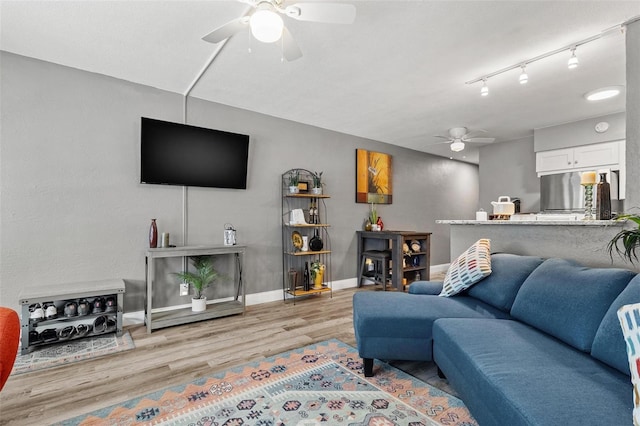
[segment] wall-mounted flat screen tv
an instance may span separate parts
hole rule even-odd
[[[246,189],[249,140],[248,135],[204,128],[142,117],[141,122],[141,183],[223,188]]]

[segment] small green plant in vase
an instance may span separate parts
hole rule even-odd
[[[312,193],[317,195],[322,194],[322,176],[323,172],[319,172],[314,172],[312,175],[312,183],[313,181]]]
[[[174,274],[183,282],[192,286],[194,290],[194,295],[192,299],[192,311],[199,312],[206,310],[206,296],[202,295],[203,290],[211,285],[222,276],[213,266],[213,259],[209,256],[191,256],[191,260],[196,272],[185,271]]]
[[[288,176],[289,184],[289,192],[292,193],[298,193],[299,191],[298,184],[299,186],[299,170],[295,169],[289,172],[289,178]]]
[[[377,225],[378,217],[377,211],[374,203],[372,203],[370,212],[369,217],[369,221],[371,224],[371,230],[375,231],[379,230]]]

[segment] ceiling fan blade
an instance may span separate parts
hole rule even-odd
[[[495,141],[495,138],[474,138],[466,139],[467,138],[463,139],[464,142],[481,143],[490,143]]]
[[[282,42],[283,56],[290,62],[300,58],[303,54],[299,47],[286,27],[283,27]]]
[[[225,24],[206,35],[201,39],[210,43],[218,43],[234,35],[240,31],[248,26],[249,17],[240,17]]]
[[[446,141],[440,141],[427,143],[426,146],[430,146],[434,145],[443,144],[451,143],[453,141],[449,140],[444,140]]]
[[[439,135],[435,135],[432,137],[435,137],[445,139],[448,141],[449,141],[453,140],[449,137]]]
[[[474,138],[479,135],[487,132],[487,131],[482,129],[479,129],[468,132],[466,135],[463,136],[468,139]]]
[[[333,3],[298,3],[286,7],[284,11],[287,16],[297,20],[341,24],[350,24],[354,22],[356,15],[356,10],[355,6],[351,4]]]

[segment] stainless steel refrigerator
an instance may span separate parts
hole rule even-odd
[[[571,172],[567,173],[545,175],[540,177],[540,207],[542,212],[559,213],[584,212],[584,189],[580,183],[580,172]],[[619,198],[618,171],[611,171],[607,176],[607,180],[610,184],[611,200],[611,208],[614,213],[619,212],[623,210],[622,202]],[[593,206],[595,209],[596,203],[596,189],[594,186],[594,197]]]

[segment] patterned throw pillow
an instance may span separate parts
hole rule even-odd
[[[491,274],[490,239],[480,239],[456,259],[452,261],[449,268],[446,273],[442,289],[440,296],[449,297],[461,292]]]
[[[626,343],[632,382],[633,386],[633,399],[634,403],[633,418],[633,422],[634,426],[640,426],[640,303],[636,304],[622,306],[617,312],[622,328],[623,333]]]

